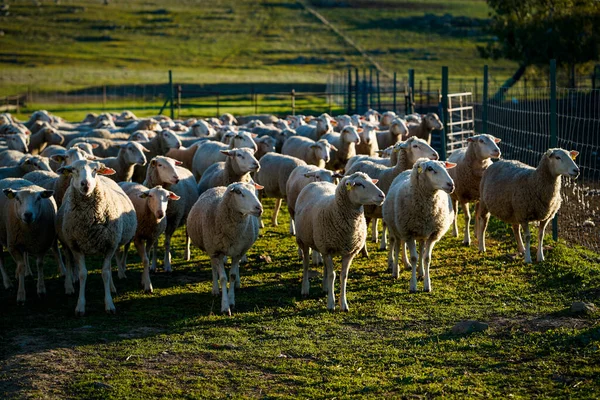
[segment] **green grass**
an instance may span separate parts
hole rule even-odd
[[[152,275],[155,294],[144,294],[140,289],[141,266],[136,255],[131,257],[127,280],[117,280],[116,315],[104,315],[98,260],[88,262],[87,316],[74,318],[76,296],[65,296],[53,262],[46,266],[48,297],[36,299],[34,281],[27,278],[28,301],[23,307],[15,305],[15,291],[0,290],[1,388],[2,398],[79,398],[83,399],[164,398],[333,398],[432,397],[597,398],[600,391],[600,328],[597,318],[571,315],[567,310],[572,301],[594,301],[600,292],[599,255],[548,240],[547,262],[531,265],[510,256],[516,251],[509,227],[492,220],[487,254],[462,246],[459,240],[448,235],[434,248],[432,270],[432,293],[408,294],[408,271],[402,271],[400,280],[392,280],[386,270],[386,255],[370,242],[371,259],[357,258],[352,266],[348,286],[349,313],[326,312],[326,296],[320,292],[320,272],[311,279],[311,295],[305,299],[300,295],[301,264],[297,257],[294,239],[287,234],[288,213],[282,212],[279,228],[268,224],[249,253],[250,263],[241,269],[242,287],[236,294],[236,308],[232,317],[219,316],[220,298],[211,297],[211,273],[207,256],[194,248],[191,262],[183,262],[183,231],[178,231],[174,241],[174,274],[159,273]],[[489,322],[490,329],[482,333],[453,336],[450,327],[463,318]],[[265,221],[269,221],[273,202],[267,199]],[[270,255],[272,262],[265,262],[263,256]]]
[[[46,0],[37,8],[28,0],[9,1],[9,10],[0,12],[0,25],[4,34],[0,39],[0,92],[7,94],[22,92],[29,87],[38,90],[64,90],[102,84],[163,83],[167,80],[167,69],[173,69],[177,83],[264,82],[324,82],[328,73],[350,67],[368,67],[368,61],[293,0],[176,0],[169,3],[143,0],[115,1],[105,7],[101,1],[64,0],[58,5]],[[405,75],[408,68],[416,68],[418,76],[439,76],[441,65],[449,65],[453,77],[480,77],[483,61],[477,55],[476,46],[484,37],[478,27],[458,27],[456,23],[431,25],[425,19],[425,14],[463,16],[468,23],[486,18],[488,10],[485,0],[468,1],[464,0],[418,2],[403,0],[361,1],[347,0],[352,7],[323,7],[320,1],[308,2],[379,62],[385,70]],[[507,76],[515,69],[514,63],[493,62],[492,74]]]

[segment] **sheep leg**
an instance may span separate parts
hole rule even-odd
[[[24,255],[25,264],[26,268],[25,276],[33,276],[32,269],[31,271],[29,256],[27,252],[25,252]]]
[[[410,261],[412,268],[412,275],[411,275],[409,291],[412,293],[417,293],[417,278],[416,271],[417,269],[418,255],[416,243],[414,239],[410,239],[405,243],[408,247],[410,254]]]
[[[186,261],[190,261],[191,257],[191,252],[190,248],[191,244],[191,239],[189,235],[186,226],[186,244],[184,256],[184,260]]]
[[[152,263],[150,267],[150,271],[153,272],[155,272],[157,268],[157,245],[158,247],[157,240],[152,246]]]
[[[219,279],[218,272],[219,274],[218,267],[219,269],[218,264],[214,264],[211,259],[212,269],[212,274],[213,282],[212,295],[215,296],[219,296],[220,294],[219,283]]]
[[[59,276],[62,276],[61,277],[66,275],[66,269],[60,249],[58,245],[58,240],[55,240],[55,241],[51,248],[53,255],[54,256],[58,266]]]
[[[487,210],[480,209],[479,224],[479,234],[477,235],[479,243],[479,250],[480,252],[484,252],[486,251],[485,242],[485,234],[489,220],[490,215],[487,211]]]
[[[45,286],[44,277],[43,263],[44,257],[43,255],[38,255],[36,258],[36,265],[38,274],[37,287],[37,292],[38,296],[43,296],[46,294],[46,290]]]
[[[377,243],[378,241],[378,220],[377,218],[373,218],[371,222],[372,235],[371,240],[372,242]],[[368,226],[368,222],[367,220],[367,224]]]
[[[325,293],[329,292],[328,291],[328,280],[327,267],[324,261],[323,264],[323,270],[322,287],[322,291]]]
[[[260,203],[262,204],[263,202],[263,193],[260,189],[258,192],[258,198]],[[258,217],[259,224],[259,228],[263,228],[265,227],[264,223],[262,219],[262,215]]]
[[[388,265],[387,272],[392,272],[392,275],[394,270],[395,250],[395,245],[396,239],[392,236],[390,234],[390,245],[388,248],[388,255],[387,259]]]
[[[239,267],[240,267],[241,259],[234,263],[234,260],[232,256],[231,269],[230,274],[234,274],[236,278],[235,281],[235,288],[239,289],[241,286]],[[245,253],[242,257],[246,257],[246,261],[247,263],[247,258]]]
[[[226,314],[231,315],[231,310],[230,310],[228,293],[227,286],[227,279],[223,262],[222,257],[212,257],[211,261],[213,268],[218,274],[221,287],[222,296],[221,301],[221,312]]]
[[[75,290],[73,285],[74,279],[74,274],[73,267],[74,263],[73,260],[72,255],[69,249],[65,245],[64,249],[64,253],[66,270],[64,288],[65,286],[65,294],[69,295],[74,294]]]
[[[454,210],[453,229],[452,235],[455,237],[458,237],[458,200],[456,200],[452,199],[452,205]]]
[[[313,249],[312,251],[311,249],[312,259],[312,265],[317,266],[321,263],[323,263],[322,257],[319,252]]]
[[[126,277],[126,262],[127,256],[131,242],[125,244],[122,252],[118,250],[117,251],[116,257],[118,266],[118,275],[119,279],[125,279]]]
[[[530,246],[531,244],[531,235],[528,222],[526,222],[521,224],[524,234],[524,238],[525,254],[524,252],[525,259],[525,263],[532,263]]]
[[[425,249],[425,245],[424,241],[419,241],[419,251],[420,249],[419,256],[418,271],[417,271],[419,280],[423,279],[424,275],[424,263]]]
[[[240,257],[232,257],[232,264],[230,270],[230,278],[228,291],[229,307],[235,307],[235,295],[234,288],[239,288],[238,284],[239,278],[239,263]]]
[[[151,283],[149,271],[149,260],[147,255],[146,248],[150,246],[150,242],[146,243],[145,241],[141,240],[137,240],[133,242],[139,255],[142,260],[143,266],[143,270],[141,280],[141,282],[145,292],[152,293],[153,291],[152,283]]]
[[[393,261],[392,278],[394,279],[398,279],[399,277],[399,261],[400,247],[401,243],[399,240],[395,239],[390,241],[390,252],[394,251]]]
[[[73,252],[74,263],[78,270],[80,288],[79,289],[79,296],[77,305],[74,313],[78,316],[82,316],[85,315],[86,300],[85,297],[85,288],[88,274],[85,263],[85,258],[84,254],[77,252]]]
[[[388,231],[387,226],[385,222],[382,222],[382,237],[380,246],[380,250],[384,251],[387,247],[387,233]]]
[[[400,244],[402,252],[402,259],[406,270],[411,270],[412,266],[407,255],[407,246],[405,241],[401,241],[401,244]]]
[[[111,286],[114,287],[112,283],[112,278],[111,263],[113,256],[114,252],[113,250],[112,254],[106,256],[103,261],[102,266],[102,276],[104,287],[104,291],[105,311],[112,314],[116,313],[116,309],[113,302],[111,292]]]
[[[172,273],[171,262],[170,244],[171,240],[172,232],[166,232],[165,235],[165,239],[164,243],[165,247],[164,266],[164,268],[165,272]]]
[[[348,312],[349,308],[347,302],[346,293],[347,279],[350,266],[352,261],[354,257],[353,255],[350,255],[342,257],[342,268],[340,276],[340,309],[344,312]]]
[[[361,256],[362,254],[365,258],[369,258],[369,254],[367,249],[366,240],[365,242],[362,249],[361,250]]]
[[[519,224],[514,224],[513,223],[512,228],[517,244],[518,251],[520,254],[524,254],[525,250],[522,237],[521,234],[521,228]]]
[[[477,234],[479,226],[479,220],[477,217],[479,214],[480,203],[476,201],[475,206],[475,211],[474,209],[475,215],[475,220],[474,224],[475,234]]]
[[[272,222],[273,226],[278,226],[278,222],[277,220],[278,216],[282,203],[283,199],[282,198],[278,198],[275,203],[275,206],[272,217]]]
[[[301,250],[303,257],[302,256],[303,262],[303,274],[301,290],[301,295],[305,297],[309,295],[310,286],[309,277],[309,268],[310,264],[309,253],[309,246],[304,246]]]
[[[289,231],[290,235],[295,236],[295,226],[294,222],[293,217],[290,217],[289,227]]]
[[[328,254],[327,255],[323,255],[323,257],[327,272],[328,296],[327,308],[332,311],[335,310],[334,285],[336,275],[334,269],[332,255]]]
[[[469,203],[462,203],[461,206],[463,210],[464,216],[464,224],[465,222],[464,235],[463,244],[466,246],[470,246],[471,242],[470,233],[470,224],[471,216],[469,207]],[[456,220],[457,219],[455,215],[455,222]]]
[[[538,235],[538,242],[537,261],[542,263],[545,259],[543,252],[543,240],[546,228],[547,228],[548,224],[550,221],[550,219],[544,221],[540,221]]]
[[[0,271],[2,275],[3,282],[5,289],[8,289],[12,287],[12,283],[10,279],[10,278],[6,272],[4,265],[4,253],[2,248],[0,246]]]
[[[425,269],[424,274],[424,292],[432,292],[430,277],[430,271],[431,257],[432,251],[435,241],[431,240],[427,240],[423,245],[424,249],[422,251],[422,258],[424,258],[424,265]]]
[[[9,248],[9,252],[15,261],[17,265],[16,270],[16,277],[18,280],[17,303],[24,303],[26,299],[26,296],[24,280],[26,275],[26,253],[22,253],[16,249],[12,248],[13,249]]]

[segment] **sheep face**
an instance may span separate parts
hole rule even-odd
[[[332,147],[325,139],[321,139],[314,144],[310,146],[311,150],[314,152],[316,160],[323,160],[327,164],[330,160],[330,151]]]
[[[78,147],[74,147],[69,149],[62,154],[56,154],[51,156],[51,159],[60,164],[64,166],[70,165],[79,160],[86,160],[89,155]]]
[[[96,187],[97,183],[97,175],[111,175],[115,173],[115,170],[108,168],[102,163],[85,160],[77,160],[73,164],[59,168],[57,172],[69,174],[71,175],[71,186],[85,196],[91,195]]]
[[[167,209],[169,202],[169,200],[176,201],[181,197],[172,192],[164,189],[159,185],[151,189],[141,193],[139,197],[147,200],[148,207],[152,213],[155,217],[157,222],[159,222],[165,217]]]
[[[14,150],[16,150],[24,153],[28,152],[27,139],[24,135],[18,134],[12,134],[6,136],[6,141],[9,149]]]
[[[413,170],[417,175],[417,179],[421,180],[425,180],[427,186],[434,190],[442,190],[449,194],[453,192],[455,187],[454,182],[448,173],[446,169],[454,168],[457,164],[446,162],[436,161],[432,160],[420,159],[414,165]]]
[[[251,149],[245,148],[239,148],[232,150],[224,150],[220,152],[224,154],[231,158],[231,161],[234,166],[234,169],[241,173],[254,172],[258,172],[260,168],[259,161],[254,157],[254,153]]]
[[[74,144],[72,148],[76,148],[81,150],[88,155],[93,156],[93,149],[97,148],[99,145],[95,143],[93,144],[91,143],[79,142],[75,144]]]
[[[145,165],[147,161],[146,157],[144,153],[150,151],[138,143],[134,142],[129,142],[120,146],[125,153],[125,160],[128,164],[132,165],[134,164]]]
[[[371,179],[366,173],[357,172],[346,177],[339,184],[343,185],[348,193],[351,202],[355,204],[366,205],[381,205],[385,199],[385,195],[375,184],[379,181],[376,179]]]
[[[342,129],[348,126],[353,126],[351,117],[347,115],[343,115],[336,117],[336,120],[338,128],[342,128]]]
[[[577,178],[579,174],[579,169],[574,160],[580,154],[576,151],[569,151],[560,148],[556,149],[552,149],[548,150],[545,156],[548,157],[550,169],[554,176],[565,176],[573,178]]]
[[[396,118],[391,121],[390,127],[390,131],[393,135],[398,136],[404,137],[404,136],[408,135],[408,127],[406,123],[403,119],[399,118]]]
[[[316,119],[317,123],[317,127],[319,131],[325,133],[329,133],[333,131],[333,125],[337,125],[337,122],[326,117],[328,117],[329,116],[321,115]]]
[[[234,137],[236,136],[237,132],[229,130],[222,134],[221,141],[222,142],[226,144],[230,144]]]
[[[390,146],[383,150],[378,150],[377,153],[381,158],[390,158],[392,153],[394,150],[395,146]]]
[[[388,126],[390,126],[396,115],[393,111],[387,111],[382,114],[381,121],[381,125]]]
[[[364,124],[362,128],[355,128],[359,134],[361,141],[362,141],[367,144],[373,143],[377,141],[376,127],[372,126],[373,125]]]
[[[233,144],[233,148],[246,148],[253,149],[255,153],[258,148],[252,137],[252,135],[246,132],[239,132],[232,138]]]
[[[475,146],[475,152],[478,159],[482,160],[490,158],[499,158],[501,154],[499,147],[497,145],[501,140],[491,135],[485,134],[481,134],[468,138],[467,140],[470,146]]]
[[[220,122],[221,121],[223,125],[237,125],[238,121],[236,119],[232,114],[228,113],[225,113],[227,114],[223,114],[220,118]]]
[[[13,201],[16,208],[16,212],[19,219],[26,224],[30,224],[36,221],[40,217],[42,205],[42,200],[50,198],[53,195],[54,191],[50,190],[36,190],[31,188],[27,188],[19,190],[15,190],[8,188],[3,190],[4,194],[8,198]]]
[[[305,120],[305,116],[301,115],[296,115],[298,116],[289,116],[286,118],[290,119],[290,127],[295,130],[299,127],[306,124]]]
[[[412,137],[407,140],[403,142],[400,142],[395,145],[395,151],[403,150],[407,153],[409,162],[414,164],[419,158],[427,158],[431,160],[438,160],[439,156],[438,154],[425,140],[414,137]]]
[[[268,136],[264,136],[255,140],[256,143],[258,148],[258,151],[264,154],[271,152],[275,152],[276,151],[275,146],[276,148],[276,140],[273,138]]]
[[[168,157],[159,156],[152,159],[150,163],[150,167],[156,169],[159,177],[161,181],[170,184],[176,184],[179,182],[179,178],[176,167],[178,165],[182,165],[181,162]]]
[[[33,121],[37,121],[52,122],[52,118],[47,110],[39,110],[37,111],[36,111],[32,114],[31,119]]]
[[[336,173],[332,171],[323,169],[319,169],[319,170],[303,174],[305,177],[310,179],[311,182],[326,182],[333,183],[338,178],[342,178],[343,175]]]
[[[289,125],[288,121],[283,119],[279,119],[275,125],[277,128],[282,130],[289,129]]]
[[[262,215],[263,211],[262,206],[255,193],[257,188],[263,188],[261,187],[246,183],[234,183],[228,186],[227,191],[232,200],[234,209],[243,215],[252,215],[258,217]]]
[[[364,132],[364,128],[348,127],[347,127],[342,130],[341,134],[342,142],[360,144],[361,140],[360,134]],[[370,141],[370,139],[368,135],[366,139],[368,144]]]
[[[197,137],[202,137],[211,136],[215,134],[215,131],[206,121],[202,120],[197,120],[191,127],[192,134]]]
[[[43,157],[35,155],[37,156],[27,156],[21,161],[21,165],[25,167],[28,172],[39,170],[47,171],[51,171],[49,164]]]
[[[435,130],[439,130],[443,129],[443,126],[437,114],[435,113],[428,113],[424,118],[425,121],[428,128],[431,129]]]
[[[370,109],[365,114],[365,119],[370,122],[377,123],[379,122],[379,117],[380,119],[381,115],[378,111]]]
[[[64,142],[64,136],[57,132],[55,129],[51,128],[43,128],[45,129],[44,133],[45,139],[49,146],[50,145],[62,145]]]
[[[150,141],[149,137],[148,136],[145,132],[141,131],[137,131],[137,132],[132,133],[129,138],[130,141],[135,141],[141,143],[146,143]]]
[[[168,149],[174,148],[177,149],[181,147],[181,142],[177,135],[172,132],[168,130],[163,130],[160,134],[159,133],[161,141],[164,143],[164,147]]]

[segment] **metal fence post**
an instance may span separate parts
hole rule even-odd
[[[407,113],[410,114],[414,113],[414,106],[413,108],[414,100],[414,88],[415,84],[414,79],[414,69],[409,69],[408,72],[408,96],[409,96]]]
[[[292,89],[291,94],[291,100],[292,116],[295,116],[295,91],[296,90]]]
[[[347,114],[351,115],[352,111],[352,73],[351,69],[348,69],[348,76],[347,97]]]
[[[444,128],[441,137],[442,148],[440,153],[440,157],[443,162],[447,159],[446,148],[446,136],[449,132],[449,128],[448,121],[449,123],[448,104],[448,89],[449,91],[448,82],[448,67],[443,65],[442,70],[442,106],[443,124]]]
[[[558,146],[557,128],[558,128],[557,109],[557,93],[556,70],[556,60],[552,59],[550,62],[550,147],[554,148]],[[553,240],[558,240],[558,212],[553,219],[552,224],[552,232]]]
[[[170,97],[170,118],[174,120],[174,89],[172,77],[172,70],[169,70],[169,77]]]
[[[218,91],[216,94],[216,118],[219,118],[220,116],[220,95]]]
[[[368,105],[367,109],[373,108],[373,102],[374,104],[373,95],[373,70],[371,67],[369,70],[369,76],[368,95]]]
[[[381,99],[380,80],[380,76],[379,71],[376,71],[376,78],[377,96],[377,107],[380,112],[382,108],[381,105]]]
[[[397,113],[397,74],[398,73],[394,72],[393,77],[393,112]]]
[[[487,127],[488,117],[488,88],[489,84],[488,65],[484,65],[483,88],[483,96],[482,103],[483,107],[482,114],[482,133],[488,133]]]
[[[358,68],[355,68],[355,108],[354,113],[358,114],[359,112],[359,96],[360,88],[359,77],[359,73]]]
[[[368,103],[367,81],[366,69],[363,69],[363,78],[361,106],[361,111],[358,112],[361,114],[367,111]]]

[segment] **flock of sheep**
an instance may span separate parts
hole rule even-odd
[[[471,244],[469,203],[476,203],[475,229],[480,251],[485,251],[485,233],[490,214],[512,225],[519,252],[531,263],[529,222],[539,221],[537,261],[544,261],[542,241],[547,224],[561,206],[561,176],[577,177],[579,170],[574,161],[578,152],[549,148],[536,169],[516,161],[490,161],[501,156],[499,139],[485,133],[468,138],[468,146],[452,154],[446,162],[439,161],[438,153],[430,146],[432,130],[443,128],[437,114],[399,116],[370,110],[365,115],[319,116],[290,116],[284,119],[266,115],[234,118],[231,114],[205,119],[172,120],[164,116],[140,119],[131,113],[88,115],[81,123],[69,123],[45,111],[35,111],[27,122],[20,123],[9,114],[0,115],[0,231],[0,243],[15,260],[18,283],[17,302],[25,301],[24,277],[30,273],[29,256],[37,258],[37,294],[44,294],[43,258],[50,249],[65,280],[66,294],[75,294],[74,283],[79,282],[78,315],[85,314],[86,255],[101,255],[106,312],[116,312],[111,295],[116,291],[110,264],[115,257],[120,278],[126,278],[127,254],[132,242],[143,262],[142,285],[146,292],[153,292],[149,271],[156,271],[158,237],[165,233],[163,269],[171,272],[170,242],[175,229],[186,226],[185,260],[189,260],[191,242],[207,253],[211,260],[214,296],[221,296],[221,311],[228,314],[235,303],[234,290],[240,287],[240,264],[260,234],[263,196],[276,199],[272,222],[275,226],[283,199],[290,213],[290,234],[295,235],[304,268],[301,293],[308,296],[310,264],[324,264],[323,289],[328,295],[327,309],[335,310],[333,256],[341,256],[339,308],[347,312],[346,283],[353,257],[366,252],[367,224],[372,224],[372,240],[379,241],[377,222],[382,219],[383,227],[380,249],[388,249],[388,265],[394,279],[399,277],[399,262],[412,271],[409,291],[416,292],[418,279],[423,279],[423,291],[431,292],[430,265],[433,247],[454,222],[453,235],[458,236],[456,211],[460,202],[465,218],[464,245]],[[0,250],[0,268],[5,289],[12,285]],[[228,257],[232,263],[228,275],[225,268]]]

